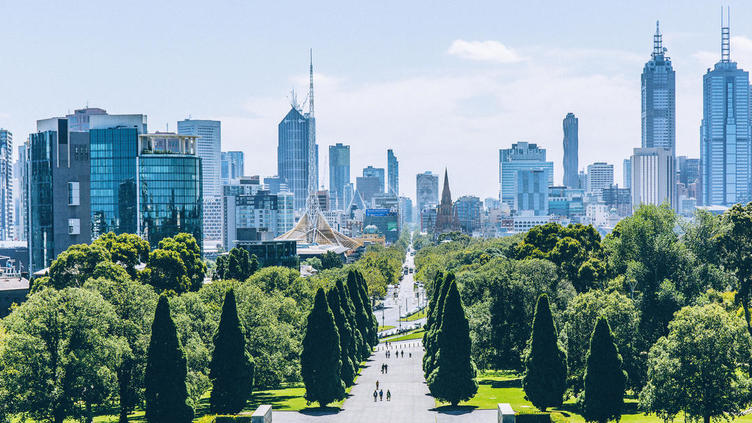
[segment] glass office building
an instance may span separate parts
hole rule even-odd
[[[388,183],[388,187],[387,192],[396,196],[399,196],[400,193],[399,188],[399,163],[397,158],[392,149],[387,149],[387,157]]]
[[[553,186],[553,162],[546,161],[546,150],[538,147],[537,144],[524,142],[514,143],[510,149],[499,149],[499,161],[500,201],[507,204],[511,209],[515,209],[517,203],[518,185],[517,179],[518,173],[522,171],[539,170],[543,171],[546,182],[545,186],[541,187],[540,192],[547,191],[548,186]]]
[[[564,135],[563,142],[563,148],[564,152],[563,159],[563,167],[564,173],[563,185],[570,188],[579,188],[578,169],[579,171],[578,156],[578,120],[573,113],[568,113],[563,121],[563,131]]]
[[[344,192],[346,186],[350,181],[350,146],[339,143],[329,147],[329,178],[330,194],[336,201],[336,207],[340,210],[344,209],[346,205]]]
[[[278,125],[278,176],[286,179],[289,189],[294,194],[295,209],[304,209],[309,189],[309,172],[314,172],[315,189],[318,184],[318,146],[314,144],[314,158],[313,169],[309,169],[309,155],[310,143],[313,133],[311,125],[315,125],[313,117],[308,114],[304,114],[294,106]]]
[[[727,206],[752,200],[750,193],[751,177],[751,162],[750,137],[752,130],[750,123],[750,93],[749,74],[730,60],[730,36],[728,27],[722,27],[722,53],[721,60],[703,76],[703,117],[700,130],[701,134],[700,153],[701,197],[698,202],[705,206],[714,205]]]

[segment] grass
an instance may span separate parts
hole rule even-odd
[[[415,329],[400,335],[396,335],[391,337],[385,338],[381,340],[382,342],[387,341],[392,342],[410,340],[419,339],[423,339],[424,329],[422,328],[418,329]]]
[[[537,412],[536,408],[527,400],[521,386],[521,380],[519,376],[511,373],[501,372],[483,372],[478,376],[479,389],[475,397],[466,402],[462,402],[461,406],[473,407],[479,409],[496,409],[498,403],[509,403],[516,412]],[[552,422],[561,423],[585,423],[573,399],[569,399],[559,409],[550,409]],[[637,399],[625,399],[625,410],[620,421],[624,423],[663,423],[663,420],[652,415],[648,416],[637,411]],[[752,415],[747,415],[732,421],[739,422],[752,422]],[[447,403],[436,401],[436,407],[448,407]],[[678,416],[675,422],[684,422],[683,416]]]
[[[378,328],[378,332],[379,332],[392,329],[396,327],[392,325],[387,325],[385,326],[379,326]]]
[[[411,314],[404,318],[403,318],[399,320],[405,322],[410,322],[418,320],[424,318],[426,318],[426,310],[425,308]]]

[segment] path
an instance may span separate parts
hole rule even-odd
[[[383,343],[378,345],[375,352],[366,364],[350,393],[350,397],[346,399],[340,412],[321,415],[315,415],[304,412],[274,411],[273,416],[273,423],[307,423],[311,422],[328,423],[460,423],[468,422],[481,423],[489,423],[496,422],[496,410],[476,410],[471,413],[451,414],[435,411],[435,401],[430,395],[424,380],[422,368],[423,347],[420,340],[407,341],[391,343],[389,349],[392,353],[392,358],[387,359],[385,355],[386,349]],[[375,313],[381,325],[383,315],[386,324],[398,326],[399,310],[404,311],[405,300],[409,309],[414,309],[419,304],[413,289],[414,280],[412,273],[404,277],[400,287],[398,299],[388,294],[385,309]],[[373,402],[373,393],[377,379],[384,392],[384,401]],[[388,374],[382,374],[380,370],[383,363],[388,364]],[[405,264],[413,268],[413,257],[408,255]],[[392,400],[388,403],[385,396],[388,388],[392,394]],[[404,358],[396,358],[395,351],[404,351]]]

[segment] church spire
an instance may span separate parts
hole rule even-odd
[[[444,183],[443,187],[441,203],[444,204],[452,204],[451,192],[450,191],[448,179],[448,171],[445,167],[445,172]]]

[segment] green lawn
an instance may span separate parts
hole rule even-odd
[[[399,320],[401,321],[406,322],[409,322],[417,320],[424,318],[426,318],[426,310],[425,308],[421,310],[419,310],[419,311],[409,315],[405,318]]]
[[[397,335],[390,337],[382,339],[381,342],[388,341],[390,342],[401,341],[419,339],[423,339],[424,329],[422,328],[416,329],[405,333],[400,335]]]
[[[527,400],[521,387],[521,380],[518,375],[500,372],[485,372],[478,376],[479,388],[477,395],[469,401],[459,404],[463,406],[469,406],[481,409],[496,409],[498,403],[509,403],[516,412],[534,412],[538,410]],[[551,410],[552,422],[563,423],[585,423],[584,419],[579,413],[573,400],[568,400],[561,408]],[[655,416],[647,416],[637,411],[637,401],[633,399],[625,399],[625,412],[620,421],[624,423],[663,423],[663,421]],[[737,422],[752,422],[752,414],[733,420]],[[449,404],[436,401],[436,407],[446,406]],[[684,422],[683,415],[674,421],[679,422]]]
[[[385,326],[379,326],[378,328],[378,332],[379,332],[392,329],[396,327],[392,325],[387,325]]]

